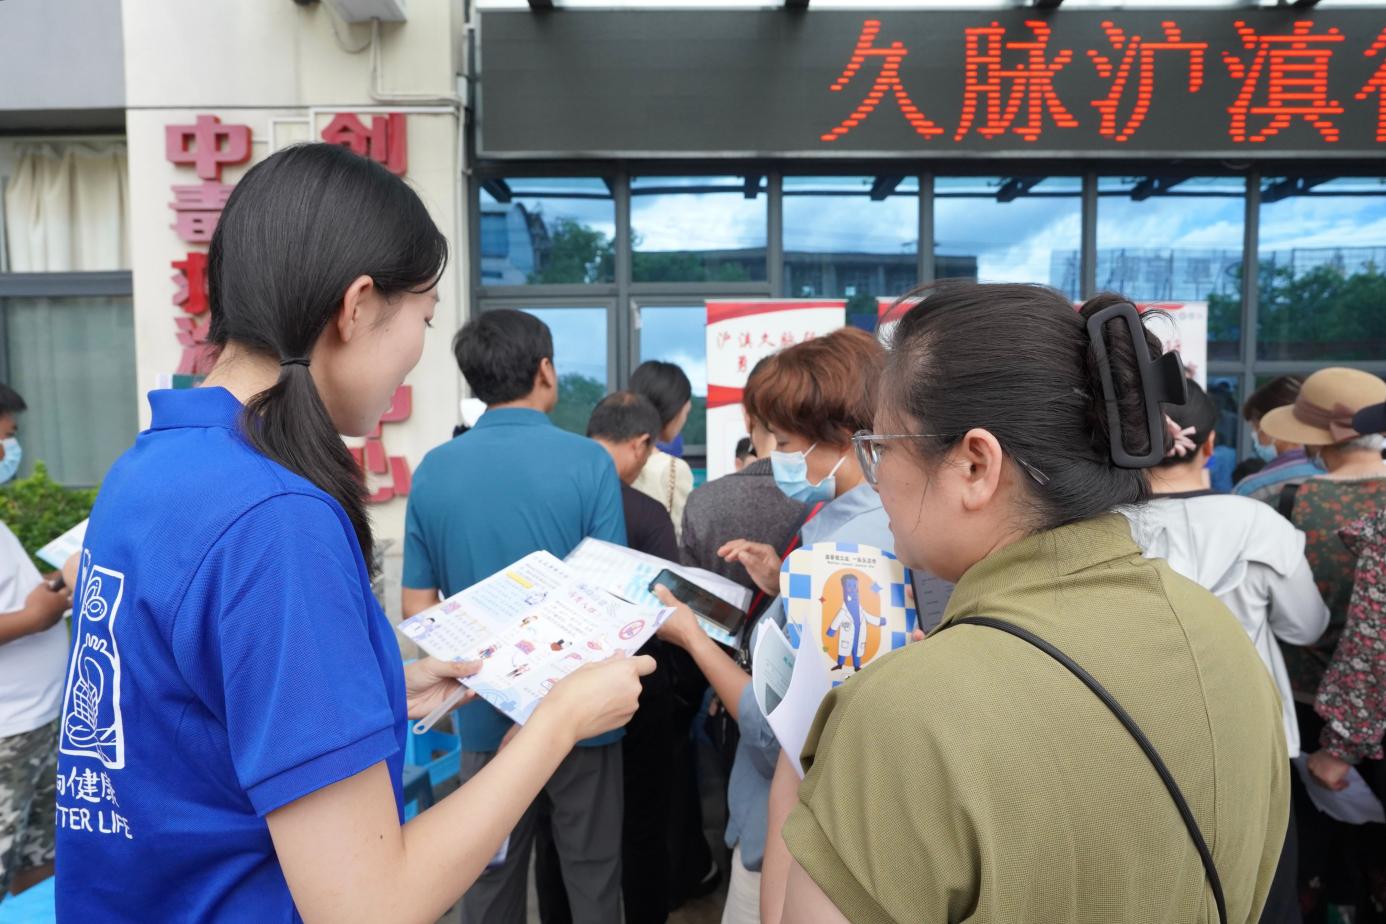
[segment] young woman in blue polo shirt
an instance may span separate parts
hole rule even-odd
[[[59,742],[57,902],[63,921],[247,920],[434,921],[468,889],[574,742],[620,727],[634,711],[648,657],[609,661],[578,672],[558,685],[501,755],[457,793],[403,825],[400,776],[406,721],[442,701],[471,667],[424,660],[404,669],[391,626],[370,592],[372,541],[360,475],[338,434],[364,435],[374,428],[399,384],[420,357],[447,246],[417,195],[382,167],[336,146],[308,145],[279,152],[248,172],[229,199],[210,248],[211,339],[223,349],[216,368],[200,389],[151,393],[152,425],[109,471],[92,515],[76,585],[73,641]]]

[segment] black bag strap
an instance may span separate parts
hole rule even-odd
[[[1063,652],[1040,637],[1016,625],[990,617],[978,616],[958,619],[936,632],[958,625],[974,625],[994,628],[1022,639],[1060,663],[1086,685],[1108,708],[1132,736],[1145,754],[1168,791],[1186,827],[1203,864],[1209,884],[1213,892],[1220,923],[1227,924],[1227,913],[1222,885],[1211,853],[1192,813],[1177,783],[1153,745],[1134,720],[1108,691],[1092,676]]]
[[[1293,522],[1293,513],[1296,503],[1297,495],[1301,486],[1299,483],[1288,483],[1282,489],[1279,495],[1277,506],[1278,512],[1287,520]]]

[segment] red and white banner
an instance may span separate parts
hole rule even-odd
[[[707,430],[707,476],[709,480],[734,471],[735,443],[747,434],[741,402],[743,388],[751,371],[759,360],[781,349],[831,332],[844,326],[846,301],[842,299],[810,300],[760,300],[710,300],[706,302],[708,395]]]

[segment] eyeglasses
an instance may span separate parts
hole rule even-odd
[[[886,442],[903,439],[943,439],[941,435],[920,433],[908,434],[876,434],[863,430],[857,432],[852,438],[857,458],[866,481],[874,488],[878,486],[878,471]],[[1041,486],[1047,485],[1049,481],[1048,477],[1028,463],[1012,454],[1014,460],[1031,479]]]

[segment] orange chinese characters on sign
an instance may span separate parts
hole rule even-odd
[[[1386,142],[1386,27],[1381,32],[1370,47],[1363,54],[1370,58],[1380,55],[1383,61],[1372,76],[1355,95],[1355,99],[1365,101],[1371,93],[1377,93],[1378,99],[1377,125],[1374,139],[1379,142]]]
[[[382,416],[380,424],[367,438],[364,445],[350,450],[358,465],[362,467],[364,476],[386,476],[386,480],[366,498],[368,503],[377,504],[408,495],[411,487],[412,475],[408,461],[404,456],[389,456],[383,443],[382,432],[383,424],[400,422],[408,419],[412,410],[412,387],[407,385],[401,385],[393,396],[390,409]]]
[[[1103,21],[1103,31],[1118,57],[1111,58],[1099,51],[1089,49],[1088,54],[1102,79],[1112,81],[1108,95],[1091,103],[1101,114],[1099,133],[1120,142],[1127,142],[1143,122],[1154,97],[1156,55],[1165,52],[1184,53],[1188,55],[1188,92],[1197,93],[1203,85],[1207,42],[1184,41],[1180,29],[1173,21],[1162,22],[1165,37],[1163,41],[1150,41],[1137,34],[1130,35],[1110,21]],[[1117,119],[1118,108],[1124,105],[1134,75],[1134,99],[1127,121],[1118,128]]]
[[[408,160],[406,117],[404,113],[391,113],[371,116],[371,124],[368,129],[355,113],[338,113],[321,133],[322,141],[345,146],[357,154],[374,160],[396,175],[403,175],[407,172]]]
[[[1030,143],[1036,141],[1042,133],[1046,112],[1059,128],[1077,128],[1079,123],[1063,105],[1053,86],[1053,76],[1072,61],[1072,50],[1065,50],[1046,61],[1047,46],[1052,30],[1046,22],[1031,20],[1025,24],[1034,34],[1033,40],[1005,40],[1005,29],[995,20],[989,26],[966,29],[966,54],[964,98],[960,123],[953,140],[962,141],[976,123],[979,110],[984,118],[976,130],[984,137],[992,139],[1010,131]],[[1019,57],[1019,62],[1007,66],[1007,60]]]
[[[841,92],[852,80],[869,58],[881,57],[881,68],[871,88],[856,109],[838,125],[820,137],[823,142],[832,142],[845,135],[867,118],[876,108],[887,94],[892,94],[901,112],[917,134],[927,138],[943,134],[943,130],[928,119],[911,100],[900,79],[899,70],[908,50],[902,42],[895,41],[885,48],[875,48],[875,41],[882,25],[878,20],[866,20],[853,53],[841,75],[829,88],[834,92]]]
[[[1342,114],[1345,109],[1336,101],[1328,98],[1328,70],[1335,47],[1344,41],[1344,35],[1336,27],[1316,36],[1313,21],[1308,19],[1296,21],[1289,35],[1259,35],[1243,20],[1235,24],[1244,49],[1252,54],[1249,61],[1226,51],[1222,57],[1231,76],[1243,84],[1228,111],[1231,117],[1229,133],[1235,142],[1261,143],[1288,127],[1295,118],[1302,119],[1315,128],[1326,142],[1338,142],[1340,133],[1329,117]],[[1248,126],[1254,117],[1260,126],[1259,132]]]

